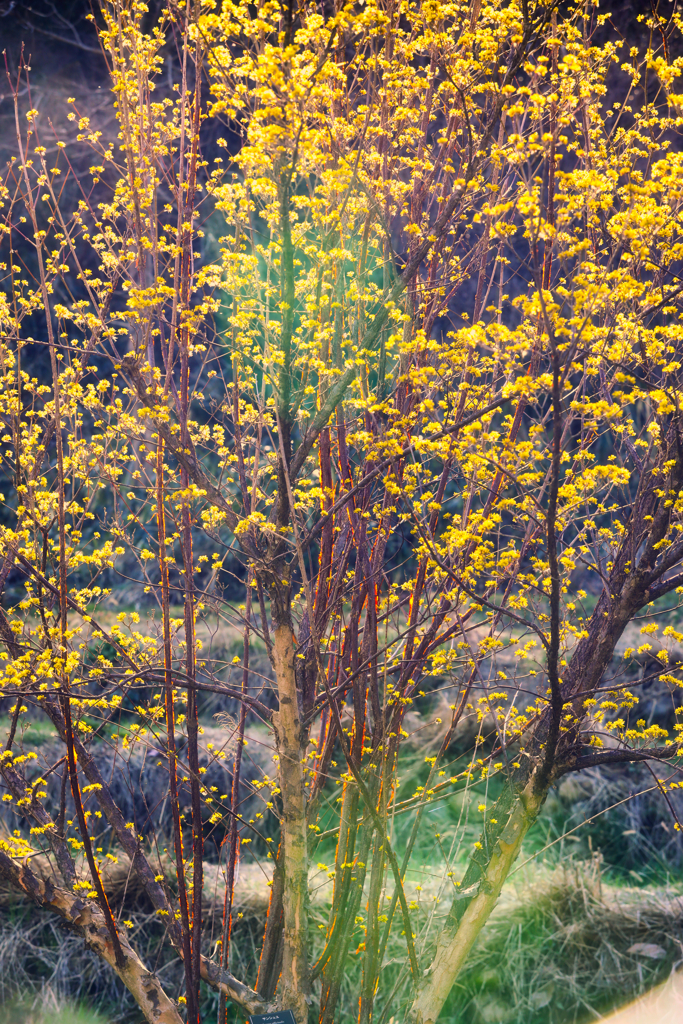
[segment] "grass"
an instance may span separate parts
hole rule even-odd
[[[544,865],[534,861],[511,881],[456,986],[439,1024],[587,1024],[599,1014],[626,1002],[663,979],[680,958],[683,941],[683,902],[679,887],[624,887],[615,871],[606,871],[599,855],[585,861],[566,859],[564,868],[548,855]],[[53,917],[17,900],[3,899],[0,932],[0,1018],[3,1024],[61,1024],[60,1018],[84,1024],[140,1024],[140,1014],[119,982]],[[134,922],[131,938],[148,965],[158,973],[172,997],[182,993],[182,964],[160,950],[160,933],[140,891],[121,886],[128,867],[122,862],[105,883],[116,913]],[[244,863],[236,896],[236,910],[242,913],[233,930],[231,965],[236,974],[253,983],[258,963],[258,948],[267,906],[267,877],[258,866]],[[428,954],[449,902],[444,899],[432,918],[440,882],[426,847],[424,855],[407,881],[408,895],[418,903],[413,916],[423,954]],[[398,927],[391,939],[377,1002],[376,1024],[386,1024],[391,1016],[400,1021],[408,991],[405,946]],[[355,1019],[362,956],[352,952],[343,988],[337,1024],[350,1024]],[[213,867],[206,881],[207,913],[206,953],[219,935],[222,900],[221,873]],[[318,947],[325,933],[315,927],[328,919],[330,889],[323,874],[311,880],[317,891],[312,903],[312,930]],[[216,994],[204,990],[204,1020],[216,1019]],[[441,805],[441,829],[454,810]],[[354,951],[363,936],[360,924],[351,947]],[[391,1006],[382,1002],[398,982]],[[244,1018],[234,1010],[232,1020],[241,1024]],[[102,1016],[88,1014],[93,1006]]]
[[[17,729],[17,738],[21,737],[22,733],[26,735],[27,742],[37,745],[41,745],[49,741],[57,738],[57,733],[51,722],[44,717],[28,720],[22,717],[19,721]],[[9,735],[11,723],[11,716],[0,716],[0,741],[3,747]]]
[[[616,888],[601,883],[598,857],[591,866],[560,872],[546,882],[528,887],[517,906],[504,904],[496,913],[458,982],[443,1014],[443,1024],[582,1024],[631,1000],[668,976],[680,956],[683,933],[683,906],[680,898],[670,893]]]
[[[67,1002],[60,1002],[48,993],[43,993],[37,1006],[21,1001],[2,1007],[2,1024],[107,1024],[106,1019],[92,1010]]]
[[[504,897],[461,976],[439,1024],[584,1024],[662,980],[681,955],[683,927],[678,885],[682,879],[680,838],[666,826],[667,811],[659,793],[637,795],[621,805],[621,800],[653,783],[641,768],[569,777],[548,799],[541,818],[527,840],[520,861],[540,855],[507,886]],[[50,917],[16,901],[4,904],[0,921],[0,1024],[61,1024],[61,1018],[81,1024],[140,1024],[140,1016],[124,989],[81,944]],[[459,878],[481,827],[480,803],[492,806],[501,783],[494,778],[427,806],[406,883],[425,963],[449,903],[442,850],[449,850],[449,867]],[[237,975],[254,983],[267,901],[266,879],[246,856],[241,878],[243,918],[234,924],[231,967]],[[138,890],[121,897],[119,908],[135,925],[130,937],[149,966],[158,972],[171,997],[183,993],[180,961],[160,952],[159,933]],[[378,995],[376,1024],[403,1019],[402,1000],[407,994],[406,953],[399,926],[392,937]],[[416,733],[401,768],[401,797],[410,796],[427,776],[423,747],[434,746],[434,736],[425,732],[427,720],[436,721],[429,701],[410,729]],[[337,1024],[355,1021],[362,956],[352,953],[343,987]],[[322,943],[329,907],[329,888],[324,871],[312,884],[321,883],[312,904],[312,930],[316,944]],[[49,748],[56,736],[49,722],[29,720],[26,743]],[[121,771],[111,781],[128,818],[144,820],[145,807],[135,808]],[[399,855],[412,827],[412,812],[395,818],[392,836]],[[312,852],[311,861],[333,864],[334,845],[331,837]],[[210,912],[205,951],[210,954],[220,926],[220,912]],[[207,897],[222,905],[220,878],[211,864]],[[323,831],[334,824],[337,789],[319,823]],[[204,1020],[216,1019],[216,995],[205,991]],[[226,663],[237,640],[227,629],[220,638]],[[270,768],[270,752],[256,742],[249,754]],[[145,782],[152,791],[156,784],[154,758],[145,763]],[[107,726],[107,739],[127,730],[123,721]],[[207,736],[215,724],[209,706],[204,709]],[[354,951],[364,939],[360,923],[350,946]],[[671,795],[683,821],[683,795]],[[9,727],[9,718],[0,719],[0,740]],[[588,818],[590,823],[570,836],[562,836]],[[459,751],[472,743],[463,731]],[[390,1006],[382,1002],[397,984]],[[104,1017],[89,1014],[87,1007],[96,1007]],[[602,851],[602,867],[593,852]]]

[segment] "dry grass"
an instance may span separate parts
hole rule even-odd
[[[597,858],[591,867],[555,873],[544,882],[525,887],[516,906],[509,903],[498,909],[451,997],[443,1024],[577,1024],[597,1019],[599,1015],[627,1002],[669,975],[683,959],[683,898],[669,891],[617,888],[604,885],[601,881]]]
[[[683,898],[670,891],[615,888],[602,883],[596,860],[592,865],[556,872],[514,888],[511,884],[463,973],[444,1013],[443,1024],[584,1024],[664,979],[683,957]],[[82,942],[49,916],[4,893],[1,898],[0,957],[0,1020],[5,1024],[45,1024],[43,1014],[56,1024],[63,1009],[73,1024],[92,1024],[88,1018],[75,1016],[74,1005],[95,1007],[110,1024],[139,1024],[139,1015],[120,985],[83,946]],[[150,967],[158,972],[172,996],[182,992],[182,970],[178,959],[160,957],[162,931],[138,891],[131,887],[125,858],[107,873],[105,884],[120,917],[133,922],[131,937]],[[241,915],[234,928],[231,959],[234,971],[253,982],[258,961],[258,945],[267,907],[269,862],[242,866],[235,896],[235,911]],[[219,933],[224,893],[220,869],[210,867],[206,880],[206,948],[209,953]],[[339,1024],[354,1021],[361,958],[352,952],[338,1018]],[[390,960],[378,994],[378,1012],[404,967],[405,951],[399,928],[388,952]],[[313,920],[325,920],[330,887],[319,887],[313,905]],[[401,983],[386,1016],[401,1019]],[[206,992],[205,1019],[213,1019],[216,999]],[[417,916],[426,920],[427,904]]]

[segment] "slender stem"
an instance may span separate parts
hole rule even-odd
[[[238,814],[241,767],[246,719],[246,704],[243,700],[240,707],[240,713],[233,766],[233,772],[231,790],[231,819],[226,843],[228,848],[226,870],[226,883],[223,918],[223,929],[221,955],[221,966],[227,969],[229,958],[229,948],[232,926],[232,910],[236,869],[239,855],[239,843]],[[249,677],[249,641],[252,593],[250,576],[248,576],[245,612],[245,625],[243,637],[243,658],[242,691],[246,694]],[[227,1024],[227,1000],[222,998],[219,1008],[219,1024]]]
[[[156,474],[157,479],[156,498],[157,525],[162,598],[163,640],[165,676],[165,706],[171,811],[173,819],[174,845],[182,929],[182,947],[189,1017],[196,1020],[195,991],[193,980],[191,938],[179,802],[177,772],[177,755],[175,739],[175,713],[174,709],[175,693],[173,686],[168,566],[166,550],[166,532],[165,527],[163,439],[158,435]]]

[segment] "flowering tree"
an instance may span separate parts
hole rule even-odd
[[[144,2],[105,0],[95,22],[111,78],[119,134],[106,136],[75,108],[69,115],[95,160],[74,210],[61,197],[72,168],[69,148],[31,105],[27,66],[7,70],[16,108],[17,157],[4,178],[2,333],[2,585],[17,578],[16,603],[0,613],[2,693],[12,705],[10,734],[0,764],[7,808],[22,824],[1,843],[0,874],[35,900],[61,915],[118,974],[150,1022],[199,1021],[201,981],[250,1014],[282,1005],[304,1024],[316,999],[323,1024],[334,1022],[355,927],[362,921],[360,1023],[398,999],[412,1022],[435,1022],[553,783],[565,772],[625,760],[676,761],[677,747],[658,725],[645,727],[632,659],[652,651],[675,705],[679,678],[669,648],[683,638],[669,623],[657,651],[645,641],[616,660],[616,645],[636,618],[656,636],[666,595],[681,592],[681,206],[683,162],[677,149],[680,62],[669,56],[680,19],[653,18],[648,53],[622,52],[589,4],[560,12],[552,0],[373,1],[325,6],[168,1],[157,24],[143,28]],[[418,925],[403,883],[426,807],[441,796],[489,786],[503,782],[460,880],[454,850],[434,845],[444,867],[439,910]],[[129,727],[116,751],[123,764],[135,746],[163,755],[172,820],[172,881],[161,871],[157,843],[124,816],[98,763],[96,740],[126,711]],[[185,990],[178,1004],[141,960],[108,903],[102,880],[103,838],[126,855],[185,967]],[[258,978],[237,980],[228,969],[236,865],[269,817],[279,839]],[[435,689],[447,697],[425,758],[427,776],[414,793],[398,792],[410,707]],[[269,795],[263,814],[247,823],[239,806],[246,719],[268,728],[277,769],[251,782]],[[205,845],[219,834],[226,880],[223,935],[212,957],[202,947]],[[320,943],[309,928],[309,864],[324,830],[337,839],[329,920]],[[241,682],[234,686],[196,636],[208,612],[242,624]],[[206,692],[233,697],[241,709],[220,747],[205,744],[197,710]],[[18,739],[26,715],[46,715],[63,743],[63,758],[49,765]],[[221,566],[238,550],[247,598],[239,608],[222,596]],[[139,588],[142,612],[103,615],[117,578]],[[466,717],[480,723],[471,757],[449,770],[453,736]],[[400,936],[404,957],[392,994],[378,987],[391,934]],[[272,669],[274,702],[249,668],[254,642],[265,646]],[[218,796],[203,782],[206,762],[229,761],[232,791]],[[623,76],[627,101],[614,110],[604,105],[607,72]],[[47,375],[26,373],[22,356],[40,346],[50,358]],[[398,810],[413,815],[407,841],[398,843],[392,822]],[[589,569],[600,583],[593,608],[580,585]],[[63,778],[61,805],[49,797],[48,773]],[[169,53],[175,54],[178,80],[167,84]],[[50,870],[33,870],[31,856],[43,852]],[[180,789],[187,783],[191,813],[184,816]]]

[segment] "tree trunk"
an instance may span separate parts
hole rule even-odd
[[[81,934],[87,945],[103,959],[121,979],[133,996],[148,1024],[182,1024],[182,1019],[174,1003],[166,994],[155,974],[149,971],[129,944],[124,933],[119,937],[124,956],[123,964],[119,965],[104,914],[96,901],[82,898],[35,875],[27,863],[20,865],[0,850],[0,874],[40,906],[56,911],[73,930]]]
[[[299,710],[294,660],[295,656],[295,639],[291,628],[285,623],[279,623],[274,631],[273,650],[280,708],[273,715],[279,761],[279,774],[283,810],[282,833],[285,881],[283,899],[284,925],[284,944],[280,1000],[283,1008],[292,1010],[298,1024],[306,1024],[308,1012],[307,914],[308,888],[307,837],[303,763],[305,756]]]
[[[503,885],[518,854],[524,837],[535,820],[545,797],[545,792],[535,793],[536,775],[535,771],[522,791],[512,796],[513,806],[505,826],[492,846],[488,862],[481,872],[479,880],[456,894],[450,914],[438,940],[437,949],[431,966],[415,997],[408,1018],[411,1024],[435,1024],[456,979],[482,928],[487,921],[499,897]],[[464,913],[458,913],[460,900],[466,903]],[[511,795],[508,791],[498,802],[498,806]]]

